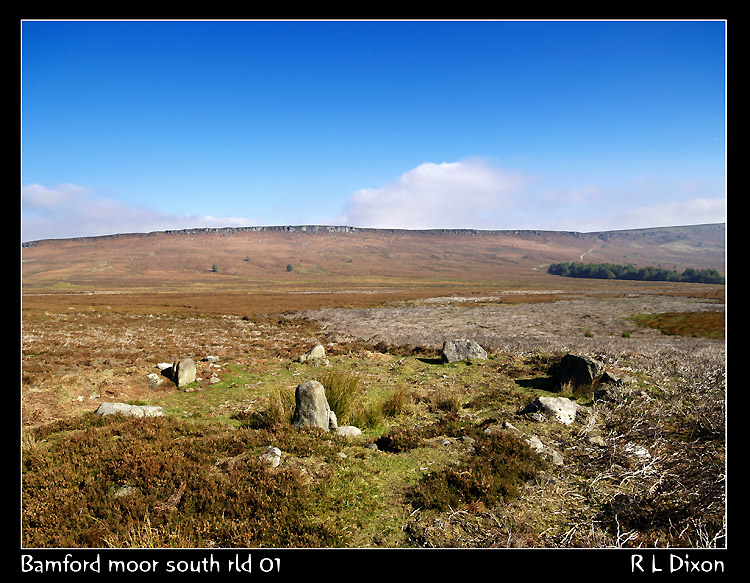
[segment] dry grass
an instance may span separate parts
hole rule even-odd
[[[33,545],[188,546],[276,545],[589,547],[594,546],[724,546],[725,542],[725,340],[665,334],[635,325],[628,317],[643,313],[723,313],[723,302],[712,292],[692,295],[686,287],[672,286],[673,293],[554,293],[446,295],[428,302],[426,290],[413,296],[302,294],[280,311],[282,293],[262,302],[246,294],[143,294],[30,296],[24,300],[22,328],[22,388],[25,543]],[[293,360],[318,341],[324,344],[334,369],[358,379],[359,400],[350,409],[349,421],[368,430],[363,441],[349,443],[323,433],[290,431],[288,423],[295,385],[322,372]],[[632,378],[612,399],[588,403],[594,424],[582,420],[568,428],[517,417],[514,413],[536,395],[558,392],[552,377],[555,364],[566,351],[586,353],[602,360],[609,371]],[[461,438],[484,436],[483,430],[506,419],[564,453],[566,465],[508,480],[518,491],[494,489],[491,459],[478,468]],[[447,336],[470,336],[489,349],[491,358],[481,364],[438,365],[437,348]],[[144,375],[183,355],[195,358],[201,379],[185,393],[167,381],[152,389]],[[158,420],[97,419],[90,413],[103,401],[134,401],[165,405],[170,414]],[[285,451],[280,475],[253,461],[267,444]],[[235,502],[269,508],[272,521],[252,520],[234,509]],[[117,484],[137,487],[137,496],[112,499],[110,489]],[[440,492],[450,507],[429,508],[420,495]],[[272,503],[276,494],[302,501],[296,512]],[[266,498],[248,498],[247,490],[263,485]],[[207,354],[220,357],[217,366],[199,361]],[[210,384],[204,369],[219,376],[219,384]],[[382,446],[379,453],[365,447],[374,441]],[[284,314],[291,306],[309,311]],[[364,302],[342,310],[350,299]]]

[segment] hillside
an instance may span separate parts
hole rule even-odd
[[[533,285],[550,280],[544,269],[549,263],[564,261],[607,262],[662,266],[672,269],[695,268],[714,268],[724,274],[725,252],[725,224],[589,233],[546,231],[499,231],[443,230],[415,231],[316,226],[198,229],[28,242],[22,248],[22,278],[24,291],[84,291],[95,290],[296,288],[328,286],[404,286],[435,283],[489,283],[512,282]]]

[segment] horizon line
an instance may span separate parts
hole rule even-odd
[[[224,232],[261,232],[268,231],[326,233],[388,232],[395,233],[469,234],[493,234],[554,233],[578,236],[583,235],[597,235],[607,233],[617,233],[663,229],[727,225],[723,222],[705,223],[604,230],[598,231],[584,231],[545,229],[485,229],[463,228],[428,228],[418,229],[371,227],[359,227],[344,225],[304,224],[294,225],[236,226],[214,227],[191,227],[179,229],[168,229],[146,232],[130,232],[40,239],[25,241],[21,241],[22,248],[33,246],[38,243],[61,241],[76,241],[92,239],[112,239],[122,237],[151,236],[175,234],[217,233]]]

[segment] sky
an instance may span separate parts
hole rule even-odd
[[[26,20],[21,26],[21,237],[23,241],[203,227],[317,225],[412,229],[535,229],[585,232],[724,222],[726,214],[726,21],[44,21]]]

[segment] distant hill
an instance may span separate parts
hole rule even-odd
[[[715,224],[585,233],[561,231],[517,230],[488,231],[476,230],[422,230],[374,229],[339,226],[283,226],[192,229],[27,242],[22,245],[22,281],[24,291],[56,290],[65,291],[144,289],[210,289],[216,286],[239,289],[268,286],[348,285],[429,283],[434,282],[553,282],[555,277],[545,273],[548,264],[569,261],[621,263],[681,270],[685,268],[714,269],[725,274],[725,223]]]

